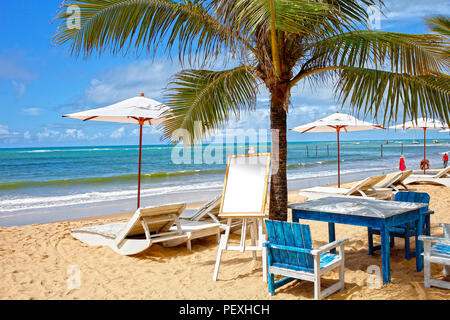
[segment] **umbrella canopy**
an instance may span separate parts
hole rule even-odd
[[[163,120],[161,119],[162,115],[170,109],[160,102],[144,97],[143,94],[141,96],[128,99],[106,107],[89,110],[63,116],[77,119],[85,121],[91,120],[96,121],[127,123],[140,124],[140,121],[148,122],[148,124],[160,124]]]
[[[313,132],[337,132],[338,154],[338,186],[340,189],[340,131],[350,132],[351,131],[362,131],[376,129],[386,129],[381,126],[368,122],[360,120],[350,115],[337,112],[334,114],[322,119],[313,122],[308,124],[302,125],[290,130],[295,131],[302,133]]]
[[[142,141],[143,127],[147,122],[149,125],[160,124],[164,122],[164,117],[170,110],[170,108],[159,102],[145,97],[143,93],[141,96],[128,99],[106,107],[89,110],[62,116],[87,121],[100,121],[138,124],[140,127],[139,161],[138,188],[138,194],[137,207],[140,208],[141,173],[142,155]]]
[[[440,130],[445,129],[449,126],[447,126],[443,123],[435,119],[419,118],[419,119],[412,121],[407,122],[403,124],[396,125],[391,127],[391,129],[400,129],[405,130],[410,129],[423,130],[424,136],[424,151],[423,160],[426,161],[426,131],[429,130]],[[423,169],[425,175],[426,172],[426,165],[423,165]]]

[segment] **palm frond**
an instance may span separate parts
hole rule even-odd
[[[408,117],[416,120],[421,112],[423,117],[438,118],[450,124],[450,76],[440,73],[435,73],[424,75],[415,75],[402,74],[372,69],[358,68],[351,67],[343,69],[340,74],[340,79],[336,87],[336,91],[343,104],[348,101],[355,109],[377,117],[383,106],[385,112],[383,113],[384,124],[397,120],[397,115],[400,110],[404,110],[403,121]]]
[[[449,67],[449,61],[445,61],[445,57],[442,50],[450,44],[446,39],[436,35],[418,35],[376,31],[356,31],[345,33],[326,39],[315,44],[311,51],[311,55],[318,58],[322,65],[335,66],[343,66],[364,68],[367,67],[385,67],[394,72],[407,73],[414,75],[423,75],[432,72],[437,72]]]
[[[229,120],[231,115],[238,117],[241,110],[246,109],[252,109],[256,106],[257,88],[258,82],[254,75],[254,67],[240,66],[229,70],[221,71],[197,70],[184,70],[175,75],[168,87],[168,92],[165,98],[168,106],[172,108],[171,112],[167,115],[164,126],[164,137],[176,141],[181,137],[173,136],[180,128],[189,137],[183,142],[192,143],[199,141],[208,134],[218,129]]]
[[[209,14],[207,5],[203,6],[203,2],[186,0],[182,3],[169,0],[76,0],[64,2],[56,19],[61,21],[57,32],[53,39],[56,45],[70,43],[72,54],[84,53],[87,57],[95,51],[101,54],[109,48],[114,55],[120,51],[126,52],[131,49],[138,53],[145,49],[149,52],[156,49],[165,42],[165,49],[170,51],[174,45],[178,45],[178,53],[181,58],[188,54],[201,52],[207,55],[218,55],[223,46],[232,51],[236,48],[238,36],[221,24]],[[73,5],[80,7],[80,22],[81,28],[73,28],[68,23],[73,16],[66,10]]]
[[[425,19],[425,21],[429,29],[432,31],[442,35],[443,36],[450,37],[450,21],[449,17],[443,16],[434,16],[427,19]]]

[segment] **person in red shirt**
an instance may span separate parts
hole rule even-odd
[[[400,159],[399,168],[399,170],[404,171],[406,170],[405,157],[403,154]]]
[[[448,156],[446,152],[443,157],[444,168],[446,168],[448,164]]]

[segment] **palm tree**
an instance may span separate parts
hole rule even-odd
[[[417,35],[368,30],[366,7],[376,5],[383,7],[382,0],[187,0],[182,1],[162,0],[65,0],[56,19],[61,23],[53,40],[56,45],[68,44],[72,54],[89,56],[95,53],[101,54],[107,50],[113,53],[145,52],[153,55],[161,45],[169,54],[177,51],[180,61],[191,67],[177,73],[169,84],[165,102],[174,109],[164,128],[165,137],[169,139],[177,129],[186,129],[190,134],[189,141],[198,141],[224,125],[232,116],[238,117],[241,111],[255,109],[259,85],[265,85],[271,95],[270,110],[271,129],[278,132],[271,144],[278,144],[279,150],[272,160],[278,162],[278,171],[272,174],[270,196],[270,215],[272,219],[287,220],[287,192],[286,159],[287,154],[286,125],[291,89],[298,84],[307,81],[314,85],[333,80],[337,96],[342,104],[349,102],[354,109],[376,117],[381,113],[385,121],[396,120],[400,107],[404,112],[404,116],[415,117],[420,113],[449,121],[449,77],[443,73],[449,66],[449,59],[443,53],[449,44],[448,40],[438,35]],[[78,6],[80,14],[80,28],[73,28],[73,17],[69,9],[74,5]],[[206,67],[225,58],[227,63],[222,70],[206,70]],[[202,126],[196,128],[198,121]]]

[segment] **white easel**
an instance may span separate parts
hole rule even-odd
[[[270,166],[270,154],[250,154],[241,156],[232,156],[229,161],[226,174],[223,194],[219,217],[227,219],[227,226],[225,232],[221,237],[214,271],[213,280],[216,281],[219,273],[221,259],[223,251],[239,251],[243,253],[246,251],[252,251],[253,255],[253,259],[257,260],[257,251],[262,251],[263,277],[263,281],[267,281],[267,262],[266,249],[262,246],[266,240],[263,225],[266,217],[265,212]],[[239,246],[229,246],[228,243],[233,219],[242,219],[242,226],[240,244]],[[246,246],[246,239],[249,222],[252,222],[250,226],[251,246]],[[242,161],[247,163],[239,163],[239,160],[250,160],[250,157],[259,157],[261,161],[256,164],[249,161]]]
[[[216,281],[219,273],[221,259],[223,251],[239,251],[243,253],[246,251],[252,251],[254,260],[257,260],[257,251],[262,251],[263,277],[263,281],[267,282],[267,261],[266,250],[263,246],[263,243],[266,242],[266,236],[263,231],[264,218],[260,217],[246,217],[242,218],[242,225],[240,245],[238,246],[229,246],[228,243],[233,218],[228,218],[225,234],[221,236],[214,273],[213,280]],[[253,220],[251,226],[251,246],[246,246],[246,237],[248,224],[249,220]]]

